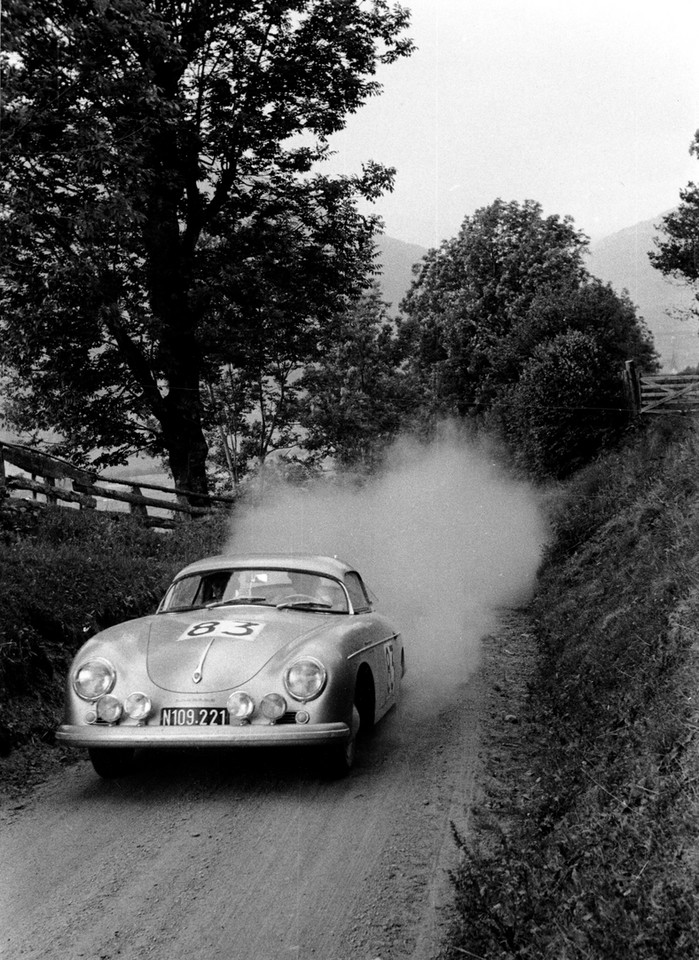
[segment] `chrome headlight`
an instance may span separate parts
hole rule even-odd
[[[295,699],[303,702],[314,699],[322,692],[326,682],[327,674],[325,669],[321,663],[313,658],[304,658],[291,665],[287,670],[284,676],[285,687],[290,695]]]
[[[254,702],[248,694],[242,691],[236,691],[229,696],[227,703],[227,707],[231,719],[236,720],[245,720],[253,713],[254,707]]]
[[[103,658],[94,658],[83,663],[76,670],[73,677],[73,687],[77,695],[81,698],[88,701],[95,701],[111,692],[116,682],[116,670],[110,662]]]

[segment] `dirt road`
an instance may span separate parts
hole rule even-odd
[[[360,752],[356,768],[346,780],[329,784],[317,776],[311,755],[180,753],[158,758],[143,752],[137,773],[119,782],[100,781],[84,761],[43,785],[22,808],[0,811],[0,956],[5,960],[117,960],[216,960],[231,957],[253,960],[282,960],[315,957],[325,960],[431,960],[437,956],[443,905],[450,897],[445,871],[454,855],[449,822],[464,826],[476,762],[481,682],[478,675],[457,686],[435,714],[407,683],[403,704],[383,722]]]

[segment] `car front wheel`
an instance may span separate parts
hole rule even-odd
[[[326,751],[324,771],[328,779],[339,779],[347,775],[354,765],[356,754],[357,731],[359,727],[359,713],[356,706],[353,709],[353,731],[347,740],[331,745]]]
[[[133,748],[89,748],[88,753],[94,769],[99,776],[105,779],[114,779],[125,775],[131,771],[134,752]]]

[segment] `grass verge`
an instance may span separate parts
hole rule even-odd
[[[62,710],[65,677],[74,654],[87,637],[108,626],[153,612],[175,572],[189,561],[219,550],[227,537],[226,517],[194,521],[167,533],[147,529],[127,514],[87,513],[50,507],[42,511],[0,512],[0,677],[0,791],[15,794],[34,785],[46,772],[71,761],[73,754],[57,747],[49,751]]]
[[[698,808],[699,656],[699,438],[692,427],[656,429],[637,438],[628,448],[591,466],[563,491],[553,518],[554,537],[543,566],[538,592],[529,615],[535,642],[535,669],[524,710],[527,735],[518,737],[518,775],[486,796],[475,817],[474,842],[458,836],[463,862],[453,878],[460,918],[447,953],[448,958],[627,958],[631,960],[689,960],[696,957],[699,938]]]

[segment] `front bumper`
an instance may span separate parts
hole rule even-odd
[[[102,724],[88,725],[61,725],[56,731],[56,739],[60,742],[79,747],[185,748],[190,747],[262,747],[318,745],[328,744],[348,739],[350,735],[349,725],[340,722],[303,725],[290,725],[284,724],[233,726],[111,726]]]

